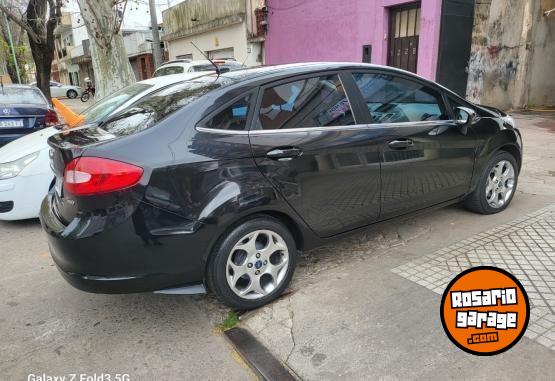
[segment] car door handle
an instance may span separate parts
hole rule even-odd
[[[401,139],[394,140],[388,143],[389,147],[393,149],[404,149],[410,147],[414,145],[412,140],[410,139],[403,138]]]
[[[302,154],[302,149],[295,147],[287,147],[285,148],[277,148],[273,149],[266,154],[267,157],[273,160],[284,161],[292,160],[294,158],[300,157]]]

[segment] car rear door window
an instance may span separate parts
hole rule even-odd
[[[203,127],[223,130],[235,130],[237,131],[246,130],[248,112],[250,104],[251,94],[249,94],[232,103],[232,104],[226,107],[204,123],[203,122]]]
[[[413,122],[448,119],[447,113],[440,94],[436,91],[421,83],[405,79],[394,75],[378,73],[354,73],[353,76],[371,115],[374,123],[388,123]]]
[[[258,123],[263,130],[279,129],[287,129],[309,127],[344,126],[355,124],[350,105],[338,75],[330,75],[301,79],[265,89],[262,98],[258,118]]]

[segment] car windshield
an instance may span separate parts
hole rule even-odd
[[[154,86],[142,83],[136,83],[126,87],[103,99],[83,112],[82,115],[86,122],[91,122],[98,121],[107,116],[119,107],[134,97]]]
[[[165,67],[162,67],[158,69],[157,69],[153,75],[153,77],[166,76],[164,75],[180,74],[184,72],[184,68],[181,66],[169,66]]]
[[[46,102],[44,98],[38,89],[19,87],[11,87],[5,86],[0,89],[0,104],[40,104],[44,105]]]
[[[220,79],[208,78],[184,82],[169,86],[145,97],[130,107],[101,125],[100,128],[114,135],[120,136],[129,135],[144,130],[153,126],[164,118],[186,105],[192,102],[202,96],[231,82],[229,79],[224,79],[220,77]]]

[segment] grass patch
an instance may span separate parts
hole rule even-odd
[[[239,321],[239,317],[237,313],[234,311],[230,311],[227,316],[224,320],[221,325],[221,328],[224,330],[230,329],[236,326]]]

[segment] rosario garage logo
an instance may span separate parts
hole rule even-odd
[[[504,352],[517,343],[524,333],[528,324],[530,311],[529,302],[526,292],[520,282],[511,274],[501,269],[487,266],[482,266],[469,269],[461,273],[451,281],[444,292],[441,304],[441,316],[442,324],[447,335],[453,343],[466,352],[477,355],[493,355]]]

